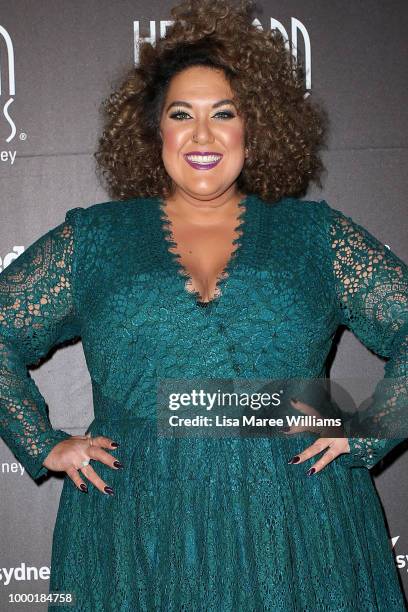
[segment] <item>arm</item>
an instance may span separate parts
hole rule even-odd
[[[42,236],[29,247],[0,274],[0,435],[31,476],[36,480],[49,471],[42,464],[48,454],[57,443],[71,437],[66,431],[53,429],[48,418],[45,401],[27,368],[46,355],[52,347],[68,339],[80,336],[80,323],[74,299],[73,283],[76,243],[76,221],[80,208],[67,211],[65,221]]]
[[[349,466],[372,468],[392,449],[407,437],[408,408],[407,402],[408,338],[408,266],[369,232],[339,211],[329,207],[329,229],[332,275],[340,323],[348,327],[363,344],[375,353],[387,359],[384,370],[384,378],[376,386],[369,409],[352,419],[355,437],[349,437],[351,453],[347,460]]]

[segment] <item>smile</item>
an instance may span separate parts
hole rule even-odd
[[[189,165],[196,169],[207,170],[212,168],[216,166],[221,160],[223,156],[219,154],[185,154],[184,156],[185,160],[189,163]]]

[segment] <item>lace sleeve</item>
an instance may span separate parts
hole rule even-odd
[[[49,471],[41,464],[56,443],[71,436],[66,431],[53,429],[47,415],[45,401],[27,368],[46,355],[51,348],[65,340],[80,336],[79,321],[74,303],[73,285],[74,240],[77,212],[81,209],[75,208],[66,213],[65,221],[41,237],[29,247],[0,274],[0,433],[2,438],[35,481]]]
[[[406,438],[408,414],[407,404],[408,328],[408,266],[389,249],[364,228],[336,209],[330,208],[330,235],[331,257],[336,299],[338,305],[340,323],[348,327],[365,346],[378,355],[387,359],[384,370],[384,377],[375,388],[369,407],[353,416],[351,426],[349,441],[351,452],[347,463],[351,466],[363,466],[370,469],[377,463],[393,448]]]

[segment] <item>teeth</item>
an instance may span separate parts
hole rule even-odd
[[[214,155],[210,155],[206,156],[202,155],[194,156],[196,155],[190,155],[186,156],[188,160],[198,163],[212,163],[215,161],[219,160],[223,156]]]

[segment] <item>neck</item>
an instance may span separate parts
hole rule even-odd
[[[210,199],[196,198],[184,193],[183,194],[177,193],[173,196],[164,200],[164,207],[169,217],[176,218],[180,218],[193,224],[203,224],[208,225],[219,223],[226,219],[235,218],[238,212],[239,204],[246,195],[236,191],[226,192],[220,196]]]

